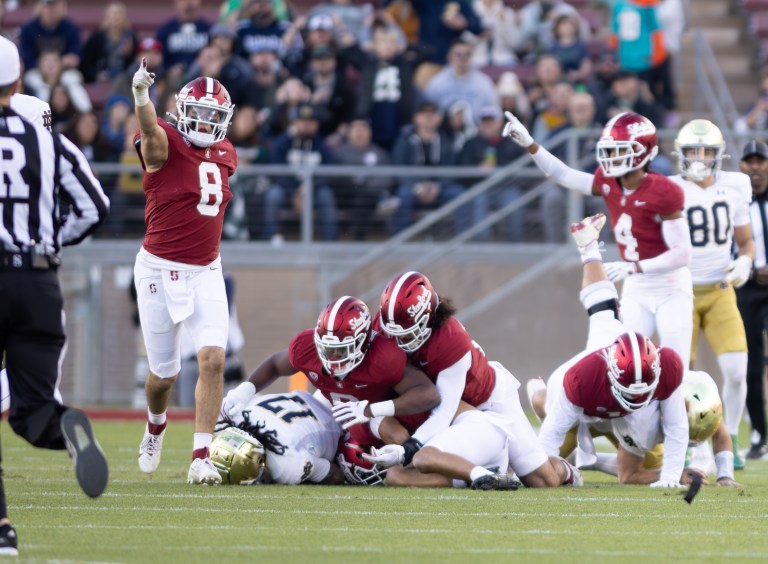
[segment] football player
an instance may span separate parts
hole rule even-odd
[[[560,453],[568,432],[580,423],[590,424],[621,419],[623,425],[630,425],[633,419],[642,419],[655,411],[660,414],[664,438],[664,458],[660,473],[649,484],[653,487],[681,487],[689,429],[684,399],[680,387],[684,368],[679,355],[670,348],[658,348],[646,337],[629,329],[619,320],[617,291],[606,275],[602,260],[598,238],[606,219],[603,214],[597,214],[571,226],[572,235],[579,249],[583,265],[581,300],[589,316],[589,331],[586,349],[556,369],[546,383],[546,413],[539,436],[546,452],[551,456]],[[533,394],[532,404],[542,401]]]
[[[670,179],[682,188],[692,247],[690,266],[693,284],[694,306],[691,361],[694,361],[700,331],[704,330],[704,336],[715,354],[723,377],[722,393],[725,423],[733,441],[734,464],[736,469],[744,469],[745,463],[738,449],[738,431],[745,407],[747,388],[747,343],[744,325],[738,308],[734,289],[743,286],[750,277],[755,250],[752,233],[749,208],[752,198],[751,182],[748,176],[740,172],[729,172],[720,170],[726,146],[721,130],[709,120],[695,119],[682,127],[675,140],[675,154],[681,172]],[[731,251],[735,241],[739,256],[732,262]]]
[[[223,433],[217,435],[211,446],[211,458],[226,483],[239,483],[258,480],[290,485],[303,483],[340,484],[344,482],[344,474],[334,461],[342,433],[328,409],[310,394],[301,390],[282,394],[254,395],[238,410],[221,417],[216,427],[219,432],[234,427],[248,434],[245,444],[235,439],[237,450],[230,449],[232,437]],[[247,453],[255,450],[262,453],[262,461],[267,472],[265,476],[260,475],[260,465],[246,467],[252,468],[251,473],[237,473],[241,445],[245,445]]]
[[[145,385],[148,408],[148,422],[139,449],[138,465],[144,473],[153,473],[159,465],[166,426],[166,412],[171,389],[180,371],[180,328],[183,323],[195,342],[199,371],[195,394],[196,404],[192,458],[186,481],[193,484],[218,484],[222,480],[208,453],[223,394],[223,373],[229,322],[228,307],[219,251],[225,209],[232,196],[228,182],[237,167],[237,157],[233,146],[225,137],[234,109],[227,91],[217,79],[198,77],[183,87],[176,98],[177,122],[173,126],[159,118],[147,92],[155,77],[147,69],[143,58],[132,85],[139,130],[134,141],[144,172],[143,186],[146,197],[146,233],[135,263],[134,276],[140,320],[150,370]]]
[[[332,300],[321,312],[315,328],[303,330],[293,338],[288,348],[273,354],[256,367],[247,380],[228,393],[222,406],[222,413],[231,418],[256,394],[274,382],[278,377],[289,376],[300,370],[318,390],[316,394],[345,430],[379,416],[410,415],[431,411],[440,401],[440,395],[434,385],[422,371],[407,363],[406,355],[393,340],[382,333],[372,331],[370,310],[365,303],[351,295]],[[413,441],[409,440],[402,448],[412,456],[416,449]]]
[[[52,131],[52,116],[49,104],[33,96],[18,93],[14,93],[11,97],[11,108],[19,115],[30,123],[37,124],[45,127],[48,131]]]
[[[498,362],[489,361],[478,344],[474,342],[464,327],[454,316],[455,310],[449,299],[440,299],[425,275],[411,271],[399,275],[390,282],[382,293],[380,310],[374,322],[374,327],[395,338],[399,347],[409,355],[409,362],[425,371],[440,392],[440,405],[433,411],[428,420],[415,431],[410,440],[417,447],[427,443],[436,435],[449,427],[456,413],[461,400],[480,410],[496,413],[505,421],[505,429],[510,439],[508,443],[509,463],[525,485],[531,487],[552,487],[564,484],[579,485],[580,479],[578,471],[559,457],[548,458],[521,406],[518,393],[519,381]],[[372,452],[371,460],[385,466],[397,465],[408,461],[399,445],[387,445]]]
[[[589,195],[600,195],[604,198],[622,261],[605,263],[604,267],[609,280],[613,282],[624,280],[621,302],[622,315],[627,328],[645,335],[658,334],[662,346],[674,349],[682,359],[684,366],[689,366],[693,305],[691,275],[688,267],[691,251],[691,242],[686,218],[682,214],[684,199],[682,189],[664,176],[648,171],[649,164],[658,153],[658,140],[655,126],[646,118],[636,113],[626,112],[615,116],[606,124],[597,145],[597,159],[599,166],[594,175],[570,168],[534,141],[528,131],[513,114],[507,112],[508,121],[503,133],[525,148],[542,171],[564,187]]]

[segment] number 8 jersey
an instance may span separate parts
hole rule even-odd
[[[207,265],[218,257],[225,209],[232,196],[229,185],[229,177],[234,174],[237,164],[237,156],[233,145],[226,139],[205,148],[197,147],[184,138],[175,127],[158,118],[158,123],[166,133],[168,140],[168,159],[160,170],[144,173],[143,187],[146,197],[145,215],[146,231],[142,246],[150,253],[167,260],[194,265]],[[140,144],[140,132],[134,138],[134,144],[144,167]]]

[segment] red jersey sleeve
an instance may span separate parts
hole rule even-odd
[[[661,372],[658,385],[654,393],[654,398],[660,400],[665,400],[670,397],[675,390],[681,385],[684,372],[684,367],[681,358],[673,349],[663,347],[659,349],[659,354],[661,358]]]

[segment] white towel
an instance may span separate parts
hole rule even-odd
[[[183,271],[161,269],[161,274],[168,311],[174,324],[177,324],[186,319],[194,313],[194,292],[187,286],[187,273]]]

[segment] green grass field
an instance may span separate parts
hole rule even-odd
[[[646,562],[755,562],[768,560],[768,461],[751,462],[736,476],[746,489],[704,487],[691,506],[683,501],[682,492],[618,485],[611,476],[586,471],[586,487],[508,492],[483,492],[457,490],[311,486],[197,487],[185,484],[191,445],[192,424],[170,422],[160,468],[151,478],[141,473],[136,463],[136,450],[143,431],[143,423],[95,422],[95,430],[110,462],[110,483],[104,495],[92,501],[79,491],[67,454],[33,449],[2,426],[4,470],[10,515],[19,535],[20,558],[24,561],[89,562],[344,562],[559,562],[634,561],[641,558]]]

